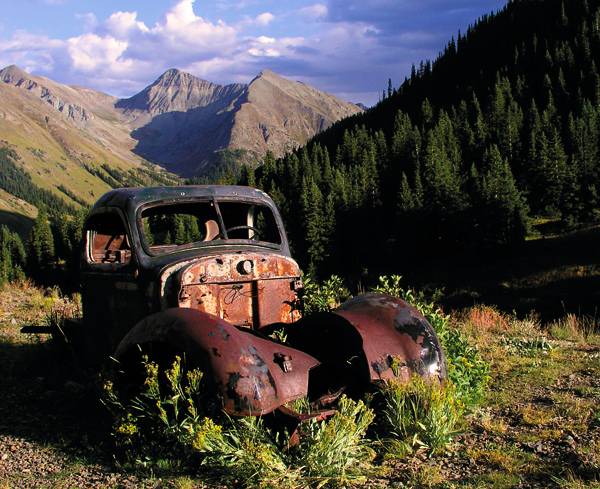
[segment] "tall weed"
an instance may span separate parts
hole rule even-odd
[[[334,487],[363,479],[366,471],[364,464],[371,461],[375,453],[365,435],[374,417],[373,411],[361,402],[342,397],[339,402],[338,411],[328,420],[303,423],[301,442],[297,447],[289,448],[287,434],[268,427],[261,418],[251,417],[237,419],[224,415],[214,420],[205,416],[201,407],[202,389],[202,373],[196,370],[184,374],[178,357],[162,379],[156,364],[145,360],[146,378],[142,392],[133,399],[122,402],[110,381],[105,384],[105,403],[114,416],[113,436],[118,450],[117,457],[126,468],[136,467],[155,472],[162,466],[188,468],[201,465],[224,481],[244,480],[247,487]]]
[[[464,404],[455,397],[455,390],[452,384],[448,383],[444,386],[437,383],[426,383],[420,376],[414,376],[409,383],[403,383],[396,381],[389,382],[382,390],[385,402],[382,412],[382,426],[387,434],[385,443],[392,448],[391,452],[408,452],[422,448],[426,448],[435,453],[443,449],[449,442],[452,436],[459,431],[457,427],[461,419],[464,408]]]
[[[327,280],[320,284],[309,275],[303,277],[303,287],[302,300],[305,314],[309,314],[317,312],[328,312],[336,308],[346,299],[351,295],[340,277],[333,275]]]
[[[573,314],[567,314],[564,318],[554,321],[549,327],[549,332],[552,337],[558,340],[566,340],[575,341],[582,344],[587,344],[589,339],[595,333],[595,322],[593,318],[579,317]]]

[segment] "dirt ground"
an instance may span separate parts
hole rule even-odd
[[[600,487],[600,350],[597,345],[563,342],[555,347],[563,352],[552,360],[553,373],[545,380],[530,376],[542,364],[527,360],[514,368],[504,366],[491,385],[487,403],[467,416],[463,432],[455,437],[445,453],[434,456],[418,451],[403,460],[379,461],[379,469],[365,486],[372,488],[516,488],[523,489]],[[107,411],[100,401],[102,386],[102,373],[87,371],[74,362],[68,349],[31,335],[24,337],[19,331],[24,322],[36,320],[33,307],[25,308],[18,297],[9,299],[0,294],[0,488],[219,488],[219,481],[205,479],[200,473],[163,477],[156,475],[137,476],[120,471],[113,457],[114,446],[109,435],[111,422]],[[504,394],[509,387],[512,393],[508,398]],[[514,386],[522,378],[523,386]]]

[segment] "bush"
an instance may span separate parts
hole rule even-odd
[[[317,312],[328,312],[336,308],[345,300],[350,296],[349,291],[345,286],[342,279],[336,275],[332,275],[329,279],[320,284],[308,275],[303,277],[303,289],[302,300],[305,314],[309,314]]]
[[[455,397],[455,390],[452,384],[448,383],[444,386],[437,383],[426,383],[420,376],[414,376],[409,383],[401,383],[397,381],[391,381],[382,390],[385,402],[382,412],[383,421],[382,426],[386,434],[384,441],[391,452],[401,455],[411,452],[416,449],[425,448],[435,452],[444,448],[450,441],[453,434],[457,433],[457,425],[462,416],[464,404]]]
[[[142,392],[134,398],[124,402],[120,399],[111,382],[106,382],[104,402],[111,411],[115,421],[112,434],[119,452],[117,456],[121,463],[129,468],[140,467],[155,472],[162,467],[192,468],[199,464],[223,480],[245,480],[248,487],[292,487],[305,486],[334,487],[364,478],[365,464],[374,458],[374,452],[364,437],[375,415],[363,402],[341,397],[336,414],[324,421],[309,421],[303,424],[301,442],[297,447],[288,447],[288,434],[267,427],[263,419],[254,417],[235,419],[223,414],[220,419],[213,420],[204,416],[201,406],[202,392],[202,373],[196,370],[183,374],[180,359],[176,358],[172,368],[166,371],[163,379],[156,364],[145,359],[146,377]]]

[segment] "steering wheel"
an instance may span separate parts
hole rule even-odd
[[[255,236],[260,236],[260,230],[252,226],[246,225],[238,225],[240,226],[235,226],[228,228],[225,229],[225,232],[228,233],[232,231],[240,230],[241,229],[245,229],[252,230],[255,234]],[[224,237],[223,231],[214,237],[213,240],[220,239]]]

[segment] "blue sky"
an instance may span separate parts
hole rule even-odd
[[[63,84],[92,88],[120,97],[128,97],[140,91],[170,68],[177,68],[214,83],[248,83],[261,71],[267,69],[291,80],[301,81],[348,101],[374,105],[391,78],[395,88],[409,75],[412,63],[418,66],[421,60],[435,59],[452,37],[464,31],[481,16],[502,9],[508,0],[181,0],[3,0],[0,9],[0,68],[14,64],[32,74],[48,77]]]

